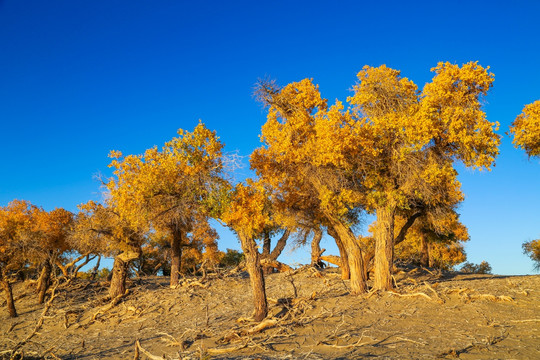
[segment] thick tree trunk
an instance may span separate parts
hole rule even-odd
[[[239,234],[243,251],[245,256],[246,267],[250,276],[250,280],[253,293],[254,307],[254,321],[262,321],[267,316],[268,312],[267,298],[266,297],[264,276],[260,262],[260,257],[257,249],[255,240],[249,237],[245,236]]]
[[[428,243],[424,234],[423,233],[420,237],[421,243],[421,250],[420,265],[426,267],[430,266],[429,265],[429,250]]]
[[[346,252],[350,273],[350,279],[351,293],[355,295],[367,292],[367,287],[365,275],[364,262],[363,254],[356,237],[349,228],[337,220],[332,223],[334,229],[345,248],[345,254]]]
[[[116,256],[114,261],[113,268],[111,274],[110,286],[109,291],[109,296],[112,298],[125,294],[126,290],[126,279],[127,279],[129,263],[138,257],[140,252],[139,248],[138,251],[126,251]]]
[[[341,267],[341,276],[342,280],[346,280],[350,279],[350,270],[347,252],[345,247],[339,235],[336,230],[331,227],[327,229],[329,235],[334,239],[339,250],[341,262],[340,269]]]
[[[117,256],[114,261],[112,272],[112,276],[109,291],[109,295],[111,299],[113,299],[120,295],[125,294],[126,288],[126,282],[128,270],[128,262],[124,261],[120,256]]]
[[[4,272],[0,272],[0,284],[5,293],[6,301],[9,314],[9,316],[13,318],[18,316],[16,310],[11,285],[5,274],[2,273]]]
[[[374,281],[374,289],[379,290],[393,290],[392,275],[394,241],[394,230],[395,208],[391,206],[379,208],[376,210],[377,219],[374,236],[376,243],[375,242]]]
[[[322,268],[324,265],[320,259],[320,257],[323,251],[321,251],[320,244],[323,234],[321,230],[317,229],[314,234],[313,241],[312,239],[311,246],[311,266],[313,266],[317,268]]]
[[[171,244],[171,259],[170,282],[170,287],[176,287],[179,282],[179,275],[181,267],[182,245],[183,232],[179,229],[175,229],[172,231]]]
[[[51,262],[48,260],[46,260],[43,265],[40,276],[38,280],[37,290],[38,294],[39,304],[43,304],[44,302],[45,296],[47,291],[50,286],[50,281],[52,269]]]

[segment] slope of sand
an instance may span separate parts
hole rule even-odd
[[[0,354],[0,358],[10,358],[7,352],[30,335],[41,317],[44,324],[33,337],[20,348],[25,358],[66,359],[135,359],[136,340],[140,341],[140,359],[146,359],[145,351],[156,358],[177,359],[338,359],[358,358],[411,359],[457,358],[462,359],[540,359],[540,276],[506,276],[447,274],[442,276],[426,270],[405,269],[396,274],[397,289],[395,293],[371,293],[361,296],[350,296],[348,281],[342,281],[337,269],[327,269],[321,272],[306,267],[291,274],[271,274],[266,279],[271,314],[261,327],[249,321],[252,305],[249,279],[245,273],[210,275],[202,282],[200,278],[188,278],[178,289],[169,289],[167,278],[153,277],[130,281],[128,295],[112,308],[108,306],[106,282],[92,282],[80,280],[58,287],[49,310],[42,317],[44,306],[37,304],[37,298],[30,284],[19,284],[14,288],[19,318],[8,319],[5,302],[0,302]]]

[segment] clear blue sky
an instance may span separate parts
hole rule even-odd
[[[497,79],[484,107],[489,120],[501,122],[500,134],[504,136],[496,168],[491,172],[480,173],[459,168],[466,199],[460,209],[462,221],[468,226],[471,238],[466,248],[470,261],[477,263],[486,259],[499,274],[523,274],[532,272],[532,262],[520,251],[522,242],[540,237],[540,160],[527,160],[526,154],[511,147],[511,139],[503,134],[524,105],[540,98],[540,1],[389,1],[385,2],[337,1],[146,1],[0,0],[0,144],[2,151],[0,174],[0,206],[14,199],[26,199],[49,210],[59,206],[76,212],[76,205],[92,199],[99,200],[100,186],[93,178],[99,171],[108,174],[108,151],[115,148],[126,153],[140,153],[175,136],[178,128],[191,130],[200,119],[217,132],[229,150],[248,156],[260,143],[258,137],[266,112],[252,99],[252,88],[258,78],[271,77],[283,84],[309,77],[319,84],[326,98],[345,100],[362,66],[387,64],[422,86],[433,77],[429,70],[441,60],[460,64],[476,59],[484,66],[490,66]],[[221,248],[240,248],[233,235],[222,231]],[[294,255],[286,255],[288,261],[307,262],[307,249],[301,249]],[[330,241],[322,245],[331,248]]]

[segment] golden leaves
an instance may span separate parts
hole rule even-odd
[[[540,156],[540,99],[534,102],[525,106],[522,112],[514,121],[510,129],[514,136],[513,143],[516,147],[524,150],[530,156]]]

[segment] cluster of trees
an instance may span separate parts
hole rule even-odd
[[[138,272],[170,274],[170,287],[177,286],[182,271],[197,271],[202,267],[238,261],[238,253],[221,253],[217,247],[218,236],[209,221],[218,220],[235,232],[241,244],[254,295],[254,317],[258,322],[267,316],[264,274],[281,265],[276,261],[289,238],[312,246],[312,265],[321,266],[320,240],[325,232],[336,241],[340,254],[337,260],[344,279],[350,279],[351,294],[362,294],[368,290],[367,280],[372,276],[374,290],[393,289],[392,273],[395,260],[401,259],[447,270],[466,260],[462,243],[469,239],[466,227],[460,221],[456,209],[463,197],[455,166],[457,161],[470,168],[488,170],[493,166],[500,140],[496,132],[499,124],[488,121],[482,108],[482,98],[492,86],[494,75],[474,61],[460,66],[442,62],[432,69],[436,76],[421,90],[398,71],[384,66],[362,68],[347,105],[337,100],[333,105],[322,96],[317,85],[307,79],[280,87],[269,81],[257,83],[256,96],[269,111],[261,135],[263,145],[251,154],[250,164],[256,176],[239,183],[232,183],[221,140],[201,122],[190,132],[182,130],[161,148],[154,147],[139,155],[124,155],[117,150],[110,153],[113,176],[105,181],[107,199],[101,203],[89,202],[80,206],[78,215],[60,209],[47,212],[26,202],[15,201],[0,210],[0,262],[2,281],[11,315],[16,316],[8,278],[14,272],[32,268],[40,271],[38,287],[42,302],[56,265],[66,277],[73,276],[81,265],[97,256],[114,256],[109,295],[113,298],[125,294],[128,268],[133,262]],[[527,106],[511,127],[516,144],[533,156],[540,155],[540,101]],[[370,228],[371,236],[359,236],[357,229],[364,214],[374,214],[376,219]],[[526,250],[539,255],[539,241],[526,246]],[[81,256],[75,259],[67,258],[73,252]]]
[[[510,129],[511,133],[515,136],[513,142],[516,147],[522,149],[531,157],[537,158],[540,157],[540,99],[534,102],[525,106],[522,112],[514,121]],[[523,246],[524,253],[530,256],[534,263],[536,270],[540,270],[540,239],[536,239],[524,243]]]

